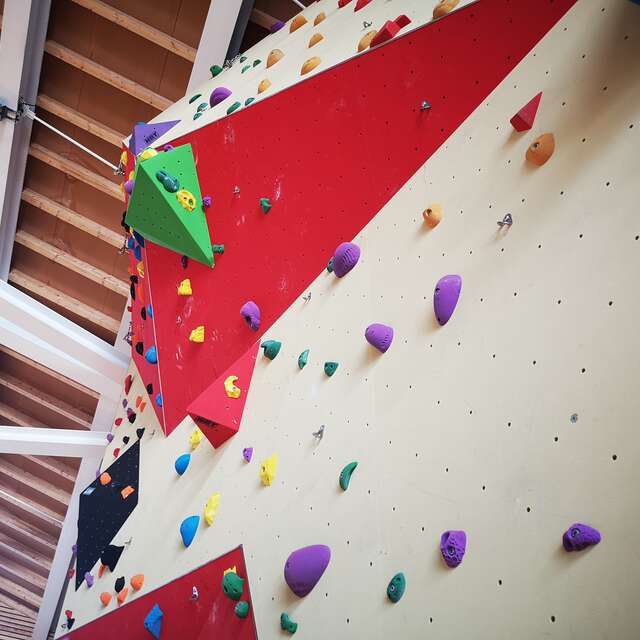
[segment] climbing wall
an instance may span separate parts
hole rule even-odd
[[[638,202],[637,159],[640,93],[636,63],[640,50],[640,7],[630,2],[582,0],[523,8],[530,33],[542,19],[550,23],[478,103],[359,226],[330,245],[316,247],[313,232],[298,242],[293,225],[278,218],[289,196],[301,200],[294,187],[313,168],[295,160],[295,149],[280,147],[282,188],[266,216],[258,207],[258,187],[242,208],[234,209],[234,192],[216,196],[208,216],[213,241],[227,244],[211,275],[227,278],[230,286],[246,286],[224,270],[226,261],[243,248],[221,232],[257,215],[264,229],[245,240],[263,258],[262,269],[276,272],[318,250],[317,268],[285,308],[272,314],[259,289],[251,296],[264,308],[262,337],[283,342],[274,361],[258,354],[249,384],[241,374],[236,381],[245,401],[239,432],[215,451],[205,438],[192,450],[193,420],[185,417],[166,439],[153,411],[119,423],[105,457],[104,471],[125,436],[145,425],[140,443],[139,502],[112,542],[125,547],[116,574],[145,574],[144,595],[243,545],[258,637],[281,638],[280,614],[287,611],[302,638],[468,637],[481,638],[636,638],[640,620],[635,602],[640,576],[632,535],[640,518],[636,493],[640,453],[634,419],[640,407],[633,388],[640,349],[633,323],[640,309],[629,283],[640,266],[640,237],[633,203]],[[283,578],[283,567],[291,551],[310,544],[327,544],[333,555],[315,590],[302,599],[292,595]],[[110,629],[117,605],[101,606],[102,577],[91,587],[69,588],[63,608],[73,611],[75,628]],[[463,285],[458,304],[446,326],[437,324],[432,306],[435,284],[446,274],[460,274]],[[155,314],[175,313],[177,282],[154,282],[153,251],[165,252],[148,245],[146,260]],[[341,178],[338,156],[335,171],[318,173],[326,198],[301,211],[298,224],[341,206],[334,193]],[[360,245],[361,257],[354,269],[340,280],[323,268],[337,244],[348,239]],[[601,531],[602,542],[588,551],[566,553],[561,534],[574,522],[585,522]],[[192,545],[185,549],[178,530],[183,518],[200,514],[213,491],[222,496],[213,526],[201,522]],[[455,570],[444,565],[438,544],[444,530],[466,531],[466,556]],[[390,160],[372,167],[368,178],[352,188],[363,203],[403,160],[390,147]],[[526,149],[545,131],[555,134],[555,154],[540,168],[524,161]],[[375,321],[394,327],[394,341],[383,355],[364,341],[365,328]],[[533,128],[517,134],[508,120],[541,90],[543,94]],[[485,17],[484,12],[504,6],[496,0],[482,0],[429,27]],[[249,153],[235,178],[242,198],[253,175],[272,171]],[[434,107],[421,113],[413,93],[408,108],[439,123],[449,102],[430,94],[428,82],[421,93]],[[269,224],[290,237],[289,254],[268,255]],[[406,577],[406,595],[395,605],[386,598],[387,583],[400,570]],[[280,461],[271,487],[260,484],[260,463],[276,452]],[[193,320],[206,325],[208,340],[216,341],[217,299],[209,293],[211,315]],[[421,213],[434,202],[442,205],[442,222],[430,230]],[[341,469],[351,461],[359,462],[346,492],[337,484]],[[235,334],[250,346],[257,338],[239,317]],[[222,121],[229,123],[269,109],[267,101]],[[190,465],[181,477],[173,468],[177,457],[191,451]],[[145,395],[144,380],[135,372],[129,398]],[[503,34],[486,26],[482,38],[508,40],[508,25]],[[192,305],[198,305],[201,281],[193,276]],[[331,378],[323,370],[327,360],[340,363]],[[300,370],[297,357],[308,348],[308,364]],[[461,40],[444,55],[461,56]],[[321,74],[287,91],[323,81]],[[165,348],[156,322],[160,362]],[[354,157],[372,154],[362,142]],[[350,76],[343,93],[359,89]],[[242,457],[245,447],[254,447],[250,463]],[[189,378],[189,358],[184,358],[182,375]],[[205,344],[185,344],[195,355]],[[233,356],[219,369],[233,371]],[[315,121],[296,138],[306,140]],[[380,59],[380,76],[392,73]],[[509,213],[513,224],[498,226]]]

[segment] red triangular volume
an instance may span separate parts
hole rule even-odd
[[[510,121],[515,130],[519,132],[531,129],[535,120],[542,94],[542,91],[533,98],[512,117]]]
[[[218,447],[231,437],[236,434],[239,429],[252,377],[259,348],[259,340],[252,347],[194,400],[187,408],[188,413],[214,447]],[[230,376],[237,376],[236,386],[241,389],[240,397],[234,398],[227,395],[224,382]]]

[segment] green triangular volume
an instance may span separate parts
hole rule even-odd
[[[126,216],[126,223],[152,242],[210,266],[213,266],[213,252],[206,219],[202,206],[202,198],[191,145],[186,144],[139,162],[136,168],[135,185],[129,204]],[[168,191],[156,177],[157,171],[162,171],[179,180],[179,189],[189,191],[195,197],[195,208],[190,212],[182,206],[175,192]]]

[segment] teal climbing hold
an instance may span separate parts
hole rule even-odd
[[[343,491],[347,490],[349,486],[351,477],[353,472],[356,468],[359,462],[355,461],[346,465],[342,470],[339,477],[339,484]]]
[[[308,361],[308,358],[310,350],[306,349],[299,355],[298,362],[299,369],[303,369],[306,365]]]
[[[266,214],[271,210],[272,206],[272,205],[269,198],[263,197],[259,199],[259,201],[262,211]]]
[[[324,366],[324,370],[325,374],[329,377],[333,376],[339,365],[339,363],[337,362],[327,361],[329,362],[325,362]]]
[[[281,629],[293,635],[297,630],[298,624],[292,621],[289,617],[287,613],[282,613],[280,619]]]
[[[206,110],[209,106],[208,103],[204,102],[198,105],[197,110],[198,112],[202,112]]]
[[[171,193],[177,192],[180,187],[179,181],[176,177],[169,175],[165,170],[158,170],[155,175],[156,179],[164,186],[165,190]]]
[[[218,65],[214,65],[210,67],[210,72],[212,76],[212,78],[215,77],[223,71],[222,67]]]
[[[255,67],[259,65],[262,61],[260,59],[256,59],[252,64],[253,67]]]
[[[195,94],[188,100],[189,104],[192,104],[196,100],[201,97],[202,94]]]
[[[196,112],[193,117],[193,120],[195,120],[202,116],[202,112]]]
[[[226,596],[235,601],[240,600],[243,592],[243,586],[244,580],[238,576],[236,572],[232,570],[228,570],[223,574],[222,587],[223,591]]]
[[[212,245],[212,250],[214,254],[220,255],[224,254],[225,248],[224,244],[216,244]]]
[[[199,524],[200,519],[198,515],[194,515],[188,517],[184,519],[180,526],[180,533],[185,547],[189,547],[195,537]]]
[[[328,261],[326,269],[328,273],[333,273],[333,269],[334,259],[333,257]]]
[[[240,63],[242,63],[246,61],[247,60],[247,56],[241,56],[239,60]]]
[[[406,587],[406,580],[404,574],[400,572],[395,574],[389,583],[387,589],[387,596],[391,602],[396,603],[401,599],[404,594]]]
[[[264,356],[271,360],[275,359],[279,352],[281,348],[281,342],[274,340],[266,340],[260,345],[263,350]]]
[[[255,101],[255,99],[254,97],[251,97],[247,98],[244,104],[246,105],[244,106],[249,106],[251,103]]]
[[[190,453],[186,453],[179,456],[174,463],[175,469],[178,475],[182,476],[187,469],[189,465],[191,457]]]
[[[245,73],[247,70],[251,69],[251,65],[246,65],[242,67],[241,72],[241,73]]]
[[[249,605],[247,601],[242,600],[235,605],[234,612],[237,617],[243,619],[247,617],[249,609]]]
[[[239,109],[242,105],[241,102],[237,101],[230,106],[229,107],[226,112],[227,114],[228,115],[234,112]]]

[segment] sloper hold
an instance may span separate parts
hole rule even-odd
[[[562,540],[563,546],[566,552],[580,551],[597,544],[601,541],[601,535],[598,530],[588,525],[581,523],[573,523],[566,531],[563,535]]]
[[[527,161],[537,166],[542,166],[548,161],[553,154],[555,149],[555,139],[553,133],[545,133],[536,138],[532,144],[528,148],[525,156]]]
[[[129,147],[132,153],[136,156],[146,148],[152,145],[158,139],[181,121],[179,120],[170,121],[150,124],[138,124],[134,126],[133,132],[129,143]]]
[[[446,531],[441,535],[440,548],[441,554],[445,563],[452,569],[460,565],[466,552],[466,544],[467,540],[465,531]]]
[[[344,242],[338,246],[334,254],[332,267],[335,274],[338,278],[342,278],[354,268],[358,262],[361,254],[360,247],[354,243]]]
[[[266,66],[268,68],[275,64],[284,57],[284,53],[279,49],[273,49],[269,54],[267,59]]]
[[[510,122],[516,131],[521,132],[532,128],[537,112],[542,95],[542,92],[540,92],[524,106],[511,118]]]
[[[376,35],[378,30],[372,30],[368,32],[363,36],[362,36],[358,43],[357,52],[361,52],[365,50],[371,46],[371,42]]]
[[[243,413],[248,394],[243,392],[238,398],[229,397],[226,392],[224,382],[230,376],[236,376],[243,381],[243,387],[249,390],[259,348],[259,342],[255,342],[248,351],[217,378],[186,408],[188,413],[214,448],[221,446],[224,442],[237,433],[240,427]]]
[[[452,11],[458,4],[460,0],[439,0],[439,1],[434,8],[433,13],[433,17],[434,19],[442,17]]]
[[[321,64],[321,60],[318,56],[314,56],[305,61],[301,68],[301,75],[305,75],[310,72]]]
[[[180,477],[184,474],[188,467],[190,462],[191,456],[188,452],[179,456],[175,461],[174,466],[177,473]]]
[[[225,87],[215,87],[210,95],[209,103],[211,107],[213,107],[220,103],[233,94],[232,93],[231,90]]]
[[[300,597],[304,597],[310,593],[322,576],[330,561],[331,553],[329,546],[321,545],[313,545],[301,548],[291,553],[286,561],[284,569],[284,577],[287,584],[294,594]]]
[[[393,328],[387,325],[375,323],[368,326],[365,332],[365,337],[368,343],[384,354],[389,348],[393,340],[394,334]]]
[[[307,19],[303,15],[299,14],[295,16],[290,24],[290,33],[292,33],[307,23]]]
[[[200,519],[198,515],[194,515],[188,517],[183,520],[180,526],[180,532],[184,546],[189,548],[195,537],[199,524]]]
[[[201,203],[202,199],[195,163],[190,143],[175,148],[169,153],[159,154],[137,165],[136,178],[136,188],[130,200],[126,216],[126,222],[152,242],[209,266],[213,266],[213,253],[205,214],[200,206],[191,211],[181,205],[175,194],[166,191],[155,177],[156,172],[163,171],[177,178],[185,191],[192,195],[195,203]]]
[[[406,579],[403,573],[399,572],[393,576],[388,585],[387,590],[387,596],[391,602],[396,603],[402,598],[406,589]]]
[[[159,605],[155,604],[144,619],[144,628],[157,640],[161,639],[163,612]]]
[[[436,285],[434,295],[434,310],[436,318],[439,324],[443,326],[449,321],[457,305],[461,290],[462,280],[459,275],[447,275],[440,279]]]

